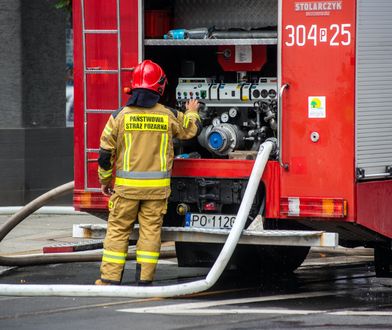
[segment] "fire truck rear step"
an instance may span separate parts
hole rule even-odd
[[[338,247],[338,233],[329,233],[321,231],[300,231],[278,230],[268,230],[254,231],[244,230],[238,244],[267,245],[303,246],[334,247]],[[224,243],[231,230],[227,229],[208,229],[198,228],[176,227],[165,227],[162,231],[162,240],[169,241],[193,242],[214,243]],[[133,237],[137,233],[133,233]]]
[[[263,245],[298,246],[331,247],[338,247],[338,234],[329,232],[319,231],[278,230],[264,230],[256,231],[244,230],[238,244]],[[183,227],[162,227],[162,241],[167,241],[209,243],[224,243],[231,229],[210,229]],[[100,225],[83,224],[79,225],[74,225],[73,237],[103,238],[106,230],[106,225]],[[130,240],[137,240],[139,229],[136,225],[130,237]]]

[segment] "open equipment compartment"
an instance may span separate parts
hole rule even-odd
[[[200,113],[204,129],[196,141],[176,143],[175,153],[205,158],[237,158],[252,159],[259,146],[266,138],[277,136],[277,29],[277,1],[239,1],[194,0],[189,1],[179,0],[175,1],[144,1],[145,32],[144,47],[144,58],[150,59],[160,64],[167,75],[169,82],[161,103],[183,110],[187,99],[197,98],[202,105]],[[166,35],[156,38],[159,28],[158,24],[171,25],[172,30],[166,31]]]

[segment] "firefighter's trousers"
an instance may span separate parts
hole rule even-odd
[[[101,278],[103,281],[118,284],[121,282],[127,254],[130,233],[137,218],[139,223],[139,237],[136,247],[137,264],[140,269],[140,276],[137,280],[146,281],[152,281],[154,276],[159,256],[161,241],[161,229],[163,220],[163,216],[166,212],[167,206],[167,200],[133,200],[124,198],[114,193],[109,200],[109,216],[106,236],[104,242],[104,248],[101,269]]]

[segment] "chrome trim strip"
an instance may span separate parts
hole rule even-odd
[[[284,91],[290,85],[286,84],[283,85],[282,80],[282,40],[283,40],[282,36],[283,8],[283,4],[282,0],[278,0],[278,28],[277,57],[277,75],[279,92],[278,105],[278,137],[279,163],[281,167],[287,170],[288,168],[288,164],[283,163],[282,156],[282,126],[283,121],[282,110],[282,98]]]
[[[124,178],[139,179],[153,179],[170,178],[170,172],[166,171],[166,172],[157,171],[145,172],[136,172],[120,170],[116,170],[116,177]]]
[[[87,104],[87,86],[85,72],[86,74],[86,44],[85,35],[84,31],[86,30],[85,27],[85,15],[84,0],[81,0],[82,27],[83,32],[82,35],[83,60],[83,73],[84,71],[83,80],[83,94],[84,102],[83,106],[84,124],[84,185],[85,191],[88,187],[87,181],[87,123],[87,116],[86,112]]]
[[[117,43],[118,61],[118,71],[117,69],[118,77],[118,105],[119,109],[121,107],[122,99],[121,77],[121,30],[121,26],[120,5],[120,0],[117,0],[117,31],[118,31],[117,35],[118,45]]]
[[[225,45],[274,45],[278,43],[277,38],[255,38],[253,39],[189,39],[181,40],[169,39],[171,40],[163,39],[148,39],[144,40],[144,45],[147,46],[202,46]]]

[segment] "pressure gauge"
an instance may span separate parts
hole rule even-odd
[[[217,117],[212,120],[212,125],[215,126],[219,125],[221,122],[219,118]]]
[[[220,118],[223,123],[227,123],[229,120],[229,114],[227,112],[223,112],[225,113],[222,113]]]
[[[235,118],[237,116],[238,112],[237,108],[230,108],[229,112],[229,116],[232,118]]]
[[[270,89],[268,93],[270,98],[276,98],[277,93],[274,89]]]

